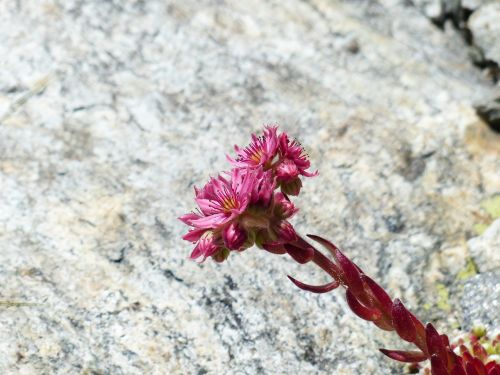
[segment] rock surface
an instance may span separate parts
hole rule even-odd
[[[385,359],[376,348],[401,346],[393,337],[352,316],[339,292],[318,296],[296,290],[284,276],[289,273],[311,283],[327,279],[310,265],[299,267],[290,260],[254,250],[231,256],[227,263],[198,265],[186,259],[192,247],[180,239],[186,228],[175,218],[193,208],[192,188],[227,166],[225,155],[234,143],[247,143],[250,131],[258,131],[263,123],[278,122],[305,145],[320,176],[305,183],[296,224],[302,232],[321,234],[331,239],[424,320],[433,320],[445,332],[462,319],[460,303],[452,288],[468,259],[467,240],[476,235],[473,228],[486,214],[479,203],[500,191],[499,135],[486,126],[475,113],[474,103],[494,94],[495,87],[470,62],[460,38],[443,34],[414,8],[395,1],[376,2],[319,0],[279,2],[265,1],[57,1],[0,1],[0,228],[0,374],[400,374],[402,366]]]
[[[480,6],[469,18],[468,24],[474,36],[474,41],[484,52],[486,58],[493,61],[500,63],[500,2],[493,2]]]
[[[472,278],[465,283],[461,303],[462,317],[464,325],[464,330],[470,330],[477,323],[482,324],[492,331],[497,330],[500,325],[500,317],[498,313],[500,310],[500,270],[496,272],[486,273],[478,275]]]
[[[500,218],[488,227],[488,229],[480,236],[469,240],[468,245],[469,251],[480,272],[496,271],[500,271],[499,267],[500,261]]]

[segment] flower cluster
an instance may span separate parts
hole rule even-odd
[[[301,176],[310,177],[318,174],[307,172],[311,165],[303,148],[296,140],[291,140],[285,132],[278,134],[278,126],[267,126],[261,136],[252,135],[252,142],[245,149],[235,146],[236,158],[227,157],[233,166],[231,170],[213,178],[201,189],[195,188],[196,203],[199,207],[197,211],[181,216],[180,220],[193,228],[182,238],[196,244],[190,258],[205,260],[208,256],[220,262],[226,259],[232,251],[241,251],[255,245],[274,253],[285,253],[284,244],[296,240],[295,228],[287,221],[298,211],[288,196],[298,195],[302,186]]]

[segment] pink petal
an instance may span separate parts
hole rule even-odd
[[[184,240],[192,242],[197,242],[203,234],[204,233],[208,230],[206,229],[201,228],[199,229],[195,229],[191,230],[181,238],[185,239]]]
[[[196,198],[195,200],[200,208],[201,211],[206,215],[210,215],[221,212],[221,208],[215,207],[213,206],[218,206],[219,204],[218,203],[211,200],[207,199]]]
[[[191,222],[191,226],[192,225],[199,228],[215,228],[222,224],[227,220],[225,215],[223,214],[216,214],[208,216],[199,218],[200,219],[194,220]]]
[[[202,217],[194,213],[189,213],[177,218],[186,224],[189,225],[191,225],[191,222],[196,219]]]

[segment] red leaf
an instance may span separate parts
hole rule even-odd
[[[416,339],[414,343],[425,353],[429,356],[430,356],[430,354],[427,349],[426,338],[425,328],[422,322],[417,318],[410,312],[409,313],[412,318],[416,331],[416,335],[417,335]]]
[[[300,248],[290,244],[284,244],[285,248],[286,249],[288,254],[296,261],[301,264],[307,263],[308,262],[313,258],[314,254],[314,249],[310,247],[302,248]]]
[[[441,334],[440,336],[443,344],[445,347],[449,347],[450,345],[448,336],[444,334]]]
[[[499,373],[497,374],[500,375],[500,364],[497,364],[494,360],[489,362],[488,362],[485,366],[488,372],[488,375],[491,375],[491,371],[495,370]]]
[[[319,243],[329,250],[332,254],[333,255],[335,256],[335,251],[338,250],[337,246],[334,245],[334,244],[327,240],[319,236],[314,235],[310,234],[307,234],[308,237]]]
[[[360,303],[348,288],[346,291],[346,299],[349,306],[354,313],[361,318],[365,320],[372,321],[379,319],[381,316],[381,312],[375,309],[367,307]]]
[[[382,353],[390,358],[401,362],[414,363],[423,361],[427,359],[424,353],[420,351],[405,351],[395,350],[379,349]]]
[[[467,362],[466,365],[466,371],[467,375],[479,375],[479,374],[476,369],[473,363],[471,362]]]
[[[334,244],[323,238],[312,234],[308,234],[307,236],[315,241],[319,243],[327,249],[334,255],[335,251],[338,248]],[[341,280],[343,283],[343,279],[342,270],[338,266],[338,265],[330,261],[329,259],[325,257],[329,263],[327,268],[330,268],[332,272],[327,272],[337,279]],[[309,244],[300,237],[299,238],[299,243],[306,245]]]
[[[444,364],[444,363],[437,355],[433,354],[431,357],[431,371],[432,375],[448,375],[448,372]]]
[[[346,284],[353,294],[364,303],[368,304],[369,300],[366,295],[363,282],[361,278],[361,274],[359,271],[357,266],[338,249],[336,249],[334,255],[343,272]]]
[[[392,308],[392,314],[393,324],[399,336],[403,339],[409,342],[414,342],[416,338],[416,331],[414,323],[412,318],[408,310],[407,310],[399,299],[395,299]]]
[[[486,369],[482,361],[477,358],[474,358],[472,363],[473,363],[475,368],[479,375],[487,375],[486,373]]]
[[[374,298],[378,303],[382,310],[387,316],[391,317],[392,305],[392,301],[391,299],[384,289],[369,277],[363,274],[361,277],[362,279],[368,286]]]
[[[440,358],[443,363],[447,362],[446,352],[441,337],[432,324],[428,323],[426,327],[426,341],[429,353],[432,355],[436,355]]]
[[[383,330],[388,331],[394,331],[394,326],[393,328],[392,324],[382,317],[381,319],[372,322],[377,326],[377,327]]]
[[[489,369],[488,375],[500,375],[500,365],[497,365],[497,366],[493,368],[490,371]]]
[[[299,281],[288,275],[288,278],[299,288],[310,292],[317,293],[325,293],[335,289],[340,285],[337,281],[334,281],[330,283],[318,286],[306,284]]]
[[[453,368],[450,375],[467,375],[467,374],[462,366],[462,365],[457,363]]]
[[[482,360],[485,360],[488,356],[488,354],[484,348],[480,343],[476,341],[472,345],[473,354],[477,357]]]

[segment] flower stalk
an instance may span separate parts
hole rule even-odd
[[[235,145],[236,158],[227,157],[233,167],[230,171],[213,178],[201,189],[194,188],[198,210],[182,216],[180,220],[192,228],[183,238],[196,244],[190,258],[204,260],[209,257],[218,262],[223,262],[235,251],[240,252],[255,246],[274,254],[287,254],[299,264],[314,263],[333,279],[325,285],[310,285],[288,276],[292,283],[302,290],[315,293],[325,293],[341,287],[345,290],[347,306],[360,318],[369,321],[382,330],[393,331],[403,340],[414,345],[414,350],[379,349],[383,354],[396,361],[410,363],[415,368],[419,367],[418,363],[428,360],[431,367],[423,370],[425,375],[500,375],[500,366],[498,358],[489,354],[496,345],[500,346],[500,337],[485,347],[479,340],[473,341],[469,348],[462,342],[451,344],[447,336],[438,332],[431,323],[425,325],[397,298],[393,300],[383,288],[368,276],[333,243],[317,235],[308,235],[309,239],[323,246],[333,256],[333,261],[296,232],[289,220],[299,211],[289,197],[299,195],[302,188],[302,178],[318,176],[318,172],[309,173],[310,164],[308,157],[300,143],[290,139],[285,132],[278,135],[277,126],[267,126],[260,138],[253,134],[251,144],[243,149]]]

